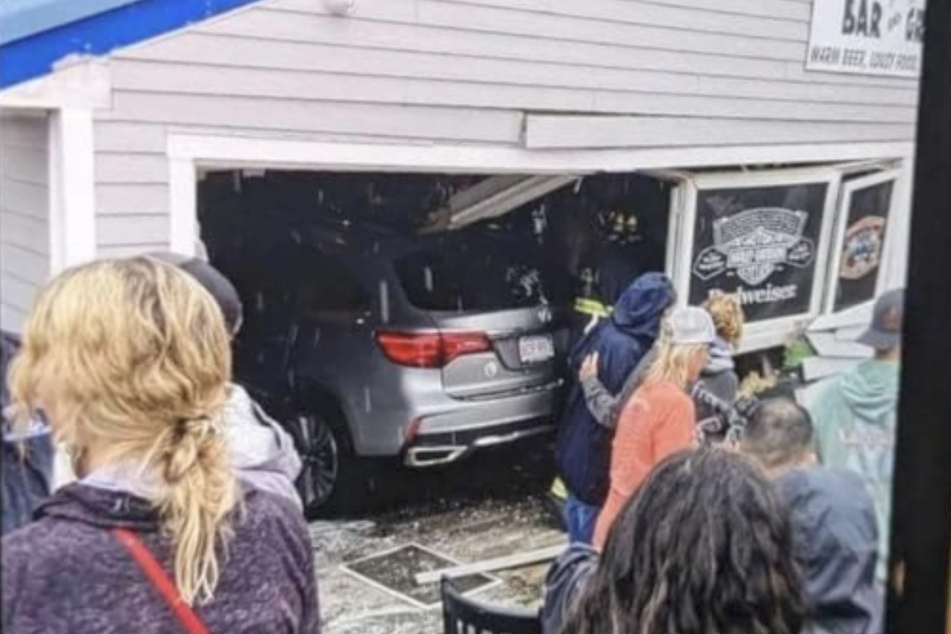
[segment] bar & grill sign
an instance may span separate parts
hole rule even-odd
[[[806,67],[808,70],[872,75],[918,78],[920,72],[924,23],[925,0],[814,0]]]

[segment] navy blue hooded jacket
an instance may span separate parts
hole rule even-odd
[[[569,375],[574,382],[561,422],[556,449],[556,466],[569,491],[582,502],[595,506],[602,506],[608,490],[611,446],[613,431],[601,426],[591,414],[586,404],[584,393],[577,381],[578,372],[585,358],[595,352],[599,353],[599,380],[613,394],[620,392],[626,380],[643,356],[650,350],[659,333],[661,320],[665,311],[674,301],[674,289],[669,279],[661,273],[648,273],[637,278],[620,297],[610,318],[603,321],[574,347],[569,358]]]
[[[883,627],[884,596],[882,587],[876,580],[878,529],[872,498],[863,480],[852,472],[831,468],[814,467],[790,471],[776,479],[776,487],[790,510],[794,534],[794,551],[802,572],[803,588],[807,606],[808,634],[881,634]]]

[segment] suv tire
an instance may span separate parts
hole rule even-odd
[[[302,468],[296,484],[303,506],[305,516],[309,519],[323,516],[332,511],[341,510],[352,503],[357,489],[358,466],[343,419],[325,408],[312,408],[299,412],[288,420],[285,427],[292,435],[301,458]]]

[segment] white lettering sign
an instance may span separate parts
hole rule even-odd
[[[814,0],[809,44],[806,65],[808,70],[917,78],[920,73],[924,24],[925,0]]]

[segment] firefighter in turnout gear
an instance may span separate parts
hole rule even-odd
[[[598,322],[611,316],[614,304],[641,271],[638,260],[632,252],[632,243],[637,240],[638,220],[636,215],[616,210],[606,210],[595,213],[588,209],[569,217],[567,241],[569,253],[569,269],[575,278],[576,294],[571,321],[570,346],[571,350],[597,326]],[[549,493],[549,499],[555,512],[560,513],[568,494],[563,482],[556,478]]]
[[[615,303],[634,278],[643,272],[636,256],[636,247],[631,248],[638,235],[638,217],[632,213],[615,209],[610,209],[588,214],[586,229],[576,235],[578,254],[568,262],[577,264],[572,272],[575,276],[577,289],[572,323],[571,346],[575,345],[602,320],[610,316]]]

